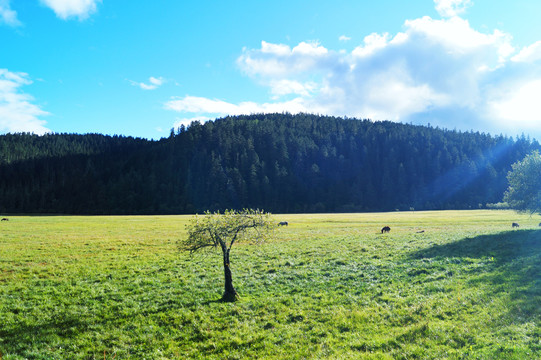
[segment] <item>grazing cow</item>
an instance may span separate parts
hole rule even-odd
[[[278,225],[281,226],[288,226],[288,222],[284,221],[281,222],[280,221]]]
[[[512,228],[519,228],[519,224],[514,222],[513,224],[512,222]]]
[[[2,218],[1,221],[9,221],[9,219],[7,218]]]
[[[388,226],[386,226],[382,228],[381,233],[390,232],[391,228]]]

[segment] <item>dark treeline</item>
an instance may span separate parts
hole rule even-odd
[[[452,131],[423,126],[309,115],[267,114],[223,118],[203,124],[198,123],[171,133],[170,137],[155,141],[120,136],[57,134],[39,136],[28,134],[11,134],[0,136],[0,213],[124,214],[157,214],[190,213],[231,208],[260,208],[274,212],[336,212],[423,209],[459,209],[476,208],[500,201],[507,185],[506,175],[513,163],[540,146],[536,141],[477,133]]]

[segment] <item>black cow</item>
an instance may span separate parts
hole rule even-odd
[[[9,219],[7,218],[2,218],[1,221],[9,221]]]
[[[382,228],[381,233],[386,233],[390,232],[391,228],[388,226],[386,226]]]
[[[519,224],[514,222],[512,224],[512,228],[519,228]]]
[[[288,226],[288,222],[284,221],[281,222],[280,221],[278,225],[281,226]]]

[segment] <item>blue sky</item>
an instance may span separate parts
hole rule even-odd
[[[427,0],[405,1],[391,0],[281,1],[187,1],[159,0],[134,2],[125,0],[0,0],[0,133],[28,131],[40,134],[52,132],[117,134],[157,139],[168,135],[171,128],[199,119],[203,121],[231,114],[271,112],[304,112],[432,125],[448,128],[515,135],[524,133],[541,140],[541,27],[538,17],[541,12],[541,2],[536,0],[497,1],[491,0]]]

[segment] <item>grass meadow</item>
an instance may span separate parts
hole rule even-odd
[[[223,290],[223,270],[220,250],[191,255],[177,251],[177,240],[185,236],[185,226],[191,216],[112,216],[108,217],[42,216],[14,216],[0,224],[0,359],[362,359],[541,359],[541,235],[540,218],[507,211],[466,211],[410,212],[358,214],[274,215],[276,221],[288,221],[290,226],[277,228],[271,240],[259,245],[237,244],[230,253],[234,284],[241,297],[237,303],[219,303]],[[381,235],[380,230],[385,224],[391,227],[391,233]],[[520,222],[521,228],[512,230],[511,222]]]

